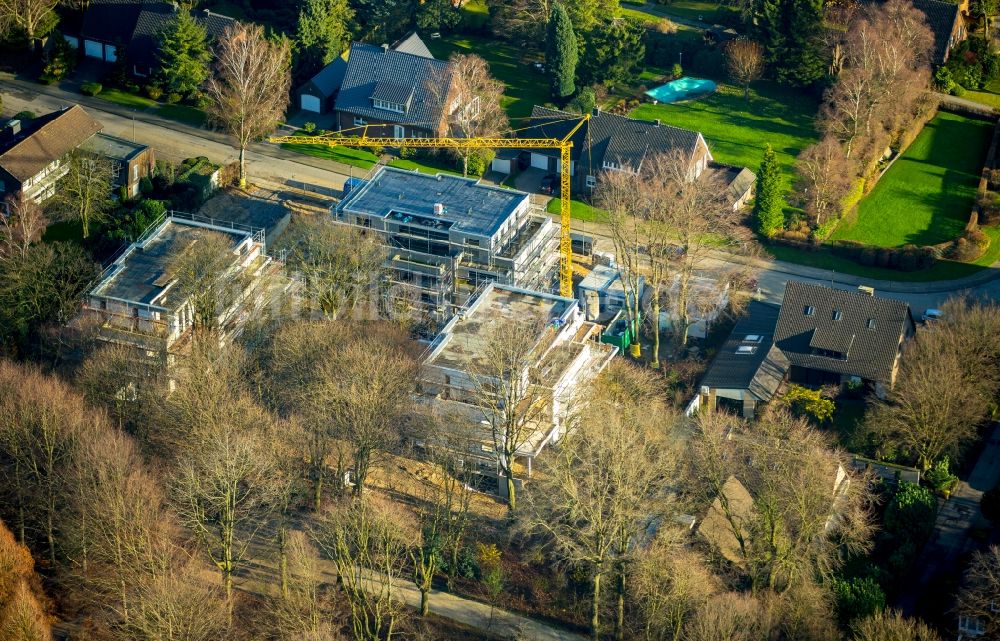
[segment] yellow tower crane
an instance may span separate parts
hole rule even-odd
[[[571,150],[573,146],[572,138],[584,123],[589,119],[589,115],[582,115],[578,123],[562,138],[448,137],[414,138],[374,137],[367,135],[368,126],[363,126],[361,136],[344,136],[343,132],[314,137],[296,136],[276,136],[268,138],[271,143],[289,143],[325,146],[364,147],[396,147],[462,149],[493,149],[504,148],[527,149],[558,149],[560,153],[560,197],[561,201],[560,220],[560,296],[572,297],[572,272],[571,209]]]

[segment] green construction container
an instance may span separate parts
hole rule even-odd
[[[618,347],[620,351],[624,353],[632,343],[633,339],[632,328],[624,309],[622,309],[614,316],[601,336],[601,342]]]

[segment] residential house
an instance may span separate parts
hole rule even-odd
[[[131,141],[101,133],[97,133],[80,145],[79,150],[98,156],[111,159],[114,173],[114,187],[119,188],[124,187],[129,198],[133,198],[139,195],[142,178],[151,176],[155,170],[155,157],[153,149],[147,145]]]
[[[353,43],[350,49],[344,74],[334,105],[337,116],[339,130],[349,132],[368,125],[368,135],[401,138],[410,137],[432,137],[446,129],[448,116],[459,106],[451,96],[450,63],[434,59],[415,34],[392,47]]]
[[[699,177],[713,159],[707,144],[700,133],[652,121],[629,118],[595,109],[590,119],[580,127],[572,137],[571,163],[572,189],[574,193],[589,194],[595,186],[601,171],[622,171],[636,173],[641,170],[646,159],[652,156],[678,150],[684,152],[691,160],[691,173],[693,177]],[[536,106],[532,109],[531,126],[518,135],[523,137],[564,139],[580,121],[580,115]],[[533,149],[528,152],[530,167],[553,173],[561,172],[560,149]],[[494,161],[491,169],[508,175],[514,167],[508,155]]]
[[[64,162],[67,156],[102,129],[102,125],[93,118],[79,104],[26,121],[12,120],[0,131],[0,200],[9,197],[19,197],[39,203],[54,195],[57,181],[68,172],[68,167]]]
[[[460,464],[496,484],[502,496],[506,491],[506,483],[499,482],[498,456],[489,420],[479,399],[495,376],[493,366],[484,354],[498,322],[508,318],[524,322],[539,319],[538,334],[523,371],[516,373],[525,380],[526,397],[536,408],[528,418],[530,428],[517,448],[515,463],[530,477],[533,462],[548,444],[556,442],[568,429],[569,411],[588,382],[607,366],[618,350],[598,341],[600,327],[584,320],[576,300],[490,282],[457,314],[446,324],[427,350],[421,371],[419,389],[420,401],[444,419],[449,428],[447,434],[430,442],[422,438],[416,439],[418,448],[448,448],[460,458]]]
[[[915,333],[915,325],[909,306],[904,302],[875,296],[870,290],[844,290],[794,281],[788,281],[775,331],[774,342],[791,363],[790,376],[792,381],[810,385],[853,383],[871,385],[879,396],[894,385],[904,344]]]
[[[933,47],[931,53],[931,62],[935,64],[943,64],[947,61],[952,48],[966,39],[968,34],[966,19],[968,12],[968,2],[954,3],[941,0],[914,0],[912,5],[923,13],[933,34]]]
[[[263,305],[270,275],[280,268],[264,253],[264,232],[229,223],[222,224],[194,215],[171,212],[152,226],[107,268],[98,282],[86,296],[82,316],[98,320],[98,338],[107,342],[132,346],[146,357],[170,367],[189,346],[195,323],[195,311],[190,297],[178,295],[177,280],[168,270],[173,257],[209,235],[222,235],[229,241],[231,283],[238,288],[227,305],[219,310],[215,321],[221,341],[227,341],[241,332],[244,325]]]
[[[383,167],[368,181],[356,187],[332,210],[335,221],[379,234],[387,248],[387,263],[394,283],[403,286],[411,301],[440,321],[450,318],[456,306],[463,305],[471,292],[484,283],[494,281],[523,288],[547,290],[551,288],[557,264],[558,225],[542,211],[533,209],[526,193],[483,184],[474,179],[447,174],[432,175]]]
[[[184,10],[176,3],[159,0],[90,0],[85,12],[80,33],[85,56],[109,62],[116,62],[122,55],[126,58],[131,73],[139,78],[151,76],[158,67],[158,34],[175,20],[178,11]],[[206,10],[192,10],[191,14],[206,31],[210,39],[218,38],[226,27],[234,23],[234,19]]]
[[[748,168],[712,162],[709,168],[726,187],[727,192],[726,199],[734,211],[740,211],[754,195],[757,177],[755,173]]]
[[[340,88],[346,73],[349,50],[333,60],[296,91],[299,107],[303,111],[320,114],[329,112],[333,108],[334,100]]]
[[[710,411],[723,408],[749,419],[754,418],[759,406],[773,400],[786,377],[790,366],[789,360],[773,342],[780,309],[778,305],[757,301],[750,301],[744,316],[737,322],[724,345],[720,348],[700,384],[701,405]]]

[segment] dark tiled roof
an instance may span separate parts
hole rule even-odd
[[[340,87],[346,72],[347,66],[346,53],[336,58],[328,64],[309,81],[321,95],[322,97],[327,98],[336,93]]]
[[[900,340],[914,326],[909,307],[905,302],[873,296],[856,290],[840,290],[818,285],[788,281],[775,334],[775,342],[788,358],[792,365],[860,377],[872,381],[891,382]],[[818,355],[815,350],[843,353],[846,358]],[[811,307],[811,315],[805,312]]]
[[[600,171],[605,161],[621,166],[637,168],[648,155],[668,152],[677,149],[694,152],[701,137],[701,133],[645,120],[633,119],[604,112],[595,112],[587,123],[577,131],[573,138],[572,159],[578,163],[589,164],[592,174]],[[534,105],[532,112],[531,126],[519,135],[524,137],[564,138],[578,122],[579,115]],[[538,150],[538,154],[557,155],[559,150]]]
[[[416,32],[412,32],[395,43],[389,48],[403,53],[407,53],[421,57],[433,59],[434,57]]]
[[[130,62],[140,68],[151,68],[157,66],[158,38],[159,33],[170,25],[176,18],[177,9],[173,4],[165,2],[147,1],[143,5],[129,43],[127,53]],[[220,37],[225,28],[236,21],[232,18],[205,10],[193,10],[192,15],[200,26],[204,28],[210,41]]]
[[[405,86],[389,82],[381,82],[377,82],[371,96],[372,100],[380,100],[408,107],[414,92],[414,86]]]
[[[937,0],[913,0],[913,6],[926,15],[927,22],[934,36],[933,62],[940,63],[944,62],[956,21],[961,19],[959,4]]]
[[[91,0],[84,15],[81,36],[88,39],[111,43],[119,43],[123,45],[128,43],[135,28],[139,14],[143,6],[142,0]]]
[[[449,63],[370,45],[356,43],[352,45],[343,82],[334,109],[363,117],[390,122],[403,122],[421,125],[429,129],[436,129],[442,115],[442,103],[431,90],[430,83],[443,78],[450,82],[448,74]],[[382,92],[391,86],[405,88],[405,92],[411,94],[406,113],[399,113],[373,107],[372,99],[377,91]],[[440,95],[446,95],[448,91],[442,90]]]
[[[774,335],[779,313],[779,306],[758,301],[751,301],[747,308],[746,315],[738,321],[726,342],[720,350],[703,378],[701,385],[716,389],[737,389],[748,390],[762,402],[770,400],[788,371],[789,361],[774,345]],[[743,353],[739,352],[740,347],[751,348]]]
[[[94,119],[78,104],[68,108],[39,117],[27,124],[19,135],[9,140],[0,140],[0,167],[22,183],[37,174],[52,162],[63,157],[102,129],[102,125]]]

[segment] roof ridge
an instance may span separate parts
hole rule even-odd
[[[44,123],[37,129],[26,135],[6,150],[0,153],[0,158],[12,152],[35,136],[42,133],[46,128],[55,123],[75,109],[79,109],[83,111],[82,107],[78,103],[62,109],[61,113]]]

